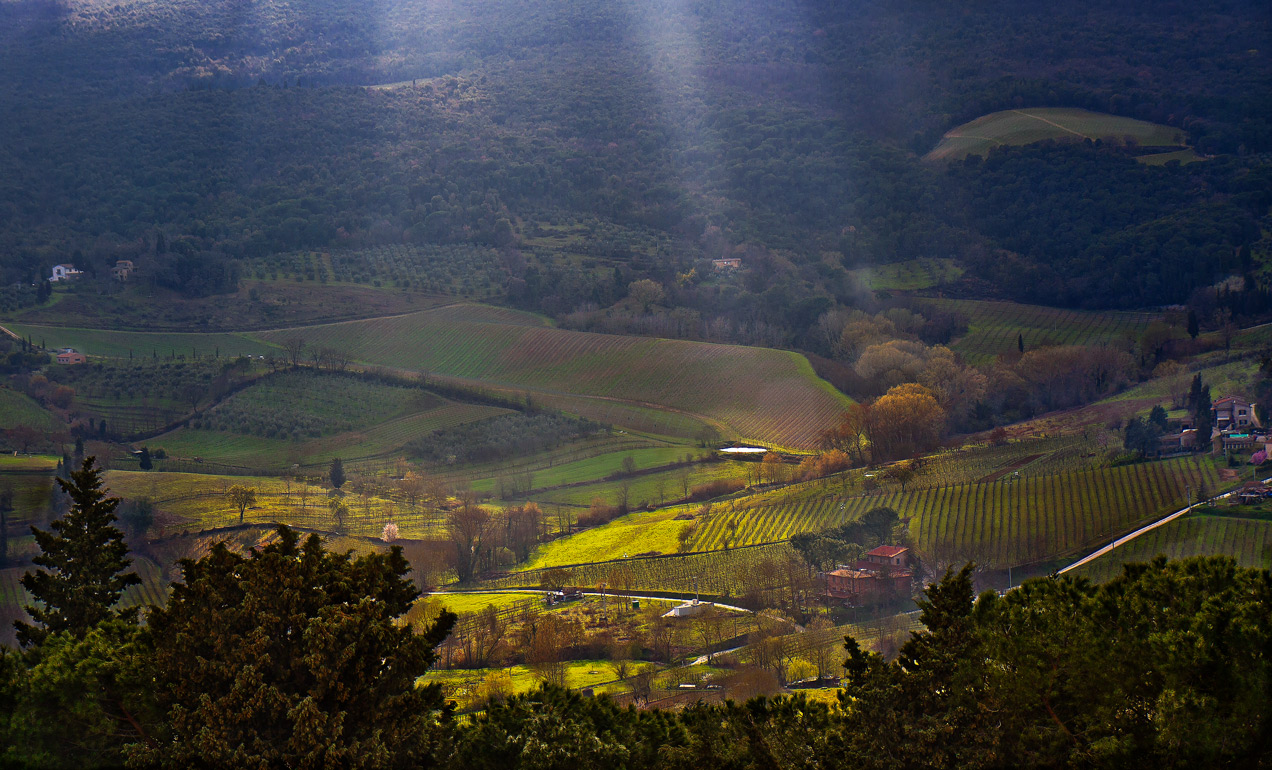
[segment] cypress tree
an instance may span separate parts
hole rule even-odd
[[[79,470],[71,472],[69,481],[57,477],[56,482],[72,501],[69,513],[51,524],[51,531],[30,528],[42,553],[33,560],[37,566],[47,568],[26,573],[21,582],[38,604],[24,607],[35,623],[15,622],[19,642],[24,646],[39,645],[49,634],[66,631],[80,637],[102,621],[117,618],[129,619],[135,616],[136,610],[117,611],[113,609],[126,587],[140,583],[138,576],[127,569],[131,563],[123,534],[115,525],[119,498],[105,496],[101,482],[102,471],[95,467],[95,457],[87,457]]]
[[[329,474],[331,484],[333,488],[340,489],[346,481],[346,478],[342,462],[340,458],[334,458],[331,464]]]

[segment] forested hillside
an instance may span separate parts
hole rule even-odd
[[[0,283],[28,282],[55,262],[74,261],[99,274],[118,258],[138,259],[153,283],[196,296],[233,290],[245,260],[285,251],[397,244],[483,243],[504,251],[502,292],[517,305],[559,313],[617,302],[640,277],[694,289],[681,275],[724,253],[744,255],[748,275],[722,297],[673,296],[672,304],[801,333],[828,302],[848,302],[856,290],[848,268],[922,257],[957,257],[1011,298],[1106,307],[1185,301],[1192,289],[1247,267],[1232,255],[1256,242],[1269,201],[1268,175],[1255,154],[1272,148],[1268,9],[1261,3],[1230,0],[1201,9],[1186,3],[953,4],[864,2],[708,3],[495,2],[258,3],[130,2],[108,6],[73,1],[0,4],[0,163]],[[919,160],[947,129],[989,111],[1024,106],[1076,106],[1163,123],[1181,130],[1197,152],[1232,156],[1184,166],[1147,167],[1129,160],[1135,149],[1099,144],[1005,150],[951,169]],[[542,248],[557,227],[583,227],[583,242],[566,255]],[[1145,259],[1162,267],[1165,283],[1146,283],[1137,274]],[[789,318],[792,298],[824,301]],[[665,241],[651,249],[643,232]]]

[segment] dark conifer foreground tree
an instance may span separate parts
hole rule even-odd
[[[107,497],[102,489],[100,468],[95,467],[95,457],[86,457],[78,471],[71,471],[69,480],[58,477],[55,481],[72,502],[69,512],[51,524],[51,531],[44,531],[32,526],[32,532],[42,553],[33,560],[37,566],[47,568],[26,573],[21,582],[38,603],[25,608],[35,623],[16,622],[18,640],[24,646],[39,645],[50,633],[67,632],[80,637],[102,621],[135,615],[135,611],[116,611],[114,607],[125,589],[141,582],[136,574],[127,570],[132,561],[122,532],[114,526],[119,498]]]
[[[184,582],[175,584],[168,604],[148,615],[156,696],[167,721],[165,734],[135,746],[134,762],[170,767],[433,767],[448,733],[449,712],[438,685],[416,687],[416,681],[435,660],[434,648],[446,637],[456,618],[448,612],[419,633],[399,621],[420,593],[406,577],[409,567],[400,550],[357,558],[326,552],[315,534],[300,545],[297,533],[280,526],[278,541],[243,558],[220,544],[198,561],[183,560]]]

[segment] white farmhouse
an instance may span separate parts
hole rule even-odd
[[[52,274],[48,281],[52,282],[56,282],[73,278],[82,274],[82,272],[76,269],[73,264],[64,263],[56,265],[52,268]]]

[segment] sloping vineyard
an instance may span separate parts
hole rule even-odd
[[[856,519],[875,506],[891,507],[910,520],[910,532],[919,548],[930,557],[955,559],[972,558],[990,567],[1030,563],[1071,553],[1121,533],[1142,522],[1182,507],[1189,489],[1195,494],[1200,481],[1212,495],[1224,485],[1211,463],[1193,457],[1177,459],[1112,468],[1004,479],[987,483],[958,484],[876,494],[771,501],[753,507],[740,502],[731,507],[719,505],[699,527],[691,546],[698,551],[781,541],[799,533],[829,529]]]
[[[264,332],[259,336],[272,344],[299,333],[309,344],[339,349],[364,362],[489,383],[561,397],[571,395],[589,397],[589,411],[600,405],[590,399],[611,399],[629,406],[660,409],[701,417],[746,437],[788,446],[811,447],[817,433],[851,402],[817,377],[804,357],[785,351],[739,346],[575,332],[516,322],[525,315],[504,310],[458,305],[402,316],[311,327],[301,331]]]
[[[1195,515],[1183,517],[1144,534],[1123,546],[1077,569],[1075,573],[1099,582],[1111,579],[1121,573],[1124,564],[1147,561],[1158,555],[1164,555],[1173,559],[1211,555],[1229,555],[1236,559],[1240,567],[1272,569],[1272,521],[1208,515]]]
[[[987,363],[998,355],[1017,351],[1019,337],[1023,338],[1027,350],[1047,345],[1091,344],[1114,343],[1126,336],[1137,337],[1148,324],[1161,316],[1149,313],[1110,311],[1101,312],[1072,310],[1006,302],[967,300],[922,299],[922,304],[967,315],[969,322],[969,331],[950,347],[972,364]]]

